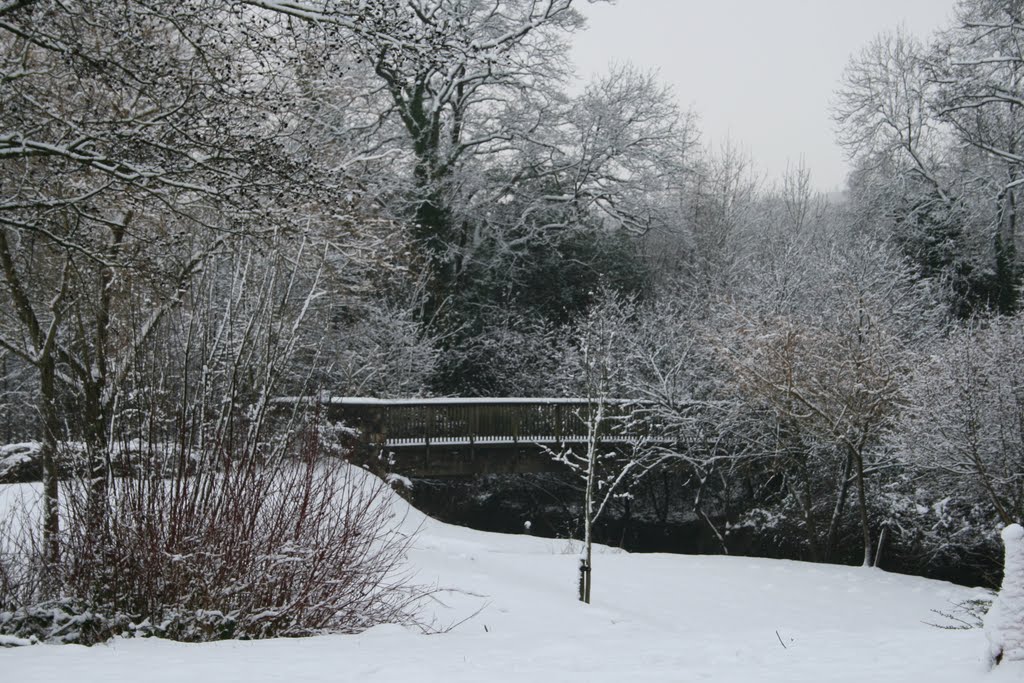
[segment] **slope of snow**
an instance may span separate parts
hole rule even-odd
[[[418,544],[409,559],[421,582],[443,587],[423,613],[448,632],[428,636],[399,626],[381,626],[359,635],[191,645],[155,640],[116,640],[100,647],[42,646],[0,649],[0,670],[4,681],[72,680],[78,683],[132,681],[345,681],[390,682],[623,681],[906,681],[953,682],[1021,680],[1024,669],[1014,664],[989,673],[985,664],[986,642],[982,631],[946,631],[926,624],[942,620],[932,609],[950,610],[952,603],[976,596],[979,592],[945,583],[857,568],[731,557],[628,554],[603,548],[594,561],[594,605],[587,606],[575,601],[576,550],[571,542],[478,532],[433,521],[395,499],[409,528],[419,528]]]

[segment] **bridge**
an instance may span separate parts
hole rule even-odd
[[[565,466],[551,455],[568,449],[579,453],[588,443],[588,422],[597,403],[580,398],[445,398],[396,400],[350,397],[331,397],[319,400],[325,417],[357,429],[361,458],[366,462],[385,457],[390,470],[412,477],[444,477],[565,471]],[[605,399],[604,418],[598,426],[597,438],[604,448],[628,451],[652,440],[628,418],[639,404],[627,400]]]

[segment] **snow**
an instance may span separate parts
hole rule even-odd
[[[0,649],[0,668],[6,681],[68,680],[86,682],[245,681],[473,682],[555,681],[599,683],[615,681],[926,681],[930,683],[1017,680],[1024,676],[1024,665],[1012,663],[988,672],[984,632],[945,630],[927,624],[943,621],[935,612],[980,594],[978,590],[870,569],[735,557],[631,554],[600,546],[594,561],[594,604],[586,606],[575,600],[578,542],[479,532],[428,519],[396,497],[392,503],[419,534],[409,559],[421,583],[442,588],[426,605],[423,616],[445,631],[431,636],[401,626],[381,626],[357,635],[190,645],[158,640],[118,640],[96,647],[45,645]]]
[[[1024,528],[1017,524],[1010,524],[1003,530],[1002,535],[1005,547],[1005,569],[1001,589],[985,619],[985,631],[989,644],[989,656],[993,662],[1000,658],[1004,662],[1024,662]]]
[[[5,475],[9,471],[22,464],[30,462],[37,457],[40,449],[40,444],[37,442],[25,442],[0,445],[0,476]]]
[[[385,478],[386,482],[393,488],[399,488],[406,490],[411,490],[413,487],[413,483],[411,479],[400,474],[392,472],[387,474]]]

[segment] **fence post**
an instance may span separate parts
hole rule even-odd
[[[425,453],[429,456],[431,438],[433,429],[434,415],[434,410],[432,405],[427,405],[424,409],[424,429],[425,449]]]
[[[514,444],[518,444],[519,438],[520,423],[528,413],[528,409],[524,409],[523,405],[515,405],[509,404],[505,409],[509,418],[511,423],[512,439]]]
[[[561,449],[562,437],[562,403],[555,403],[555,433],[556,445]]]

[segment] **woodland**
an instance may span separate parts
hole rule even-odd
[[[947,27],[923,41],[895,28],[864,46],[841,76],[832,116],[853,168],[842,196],[816,193],[810,169],[795,163],[780,181],[768,182],[738,146],[703,146],[699,118],[656,78],[625,63],[581,84],[568,57],[573,34],[586,28],[576,0],[0,0],[0,444],[0,476],[42,481],[44,507],[27,523],[11,514],[0,530],[19,552],[0,553],[0,608],[57,600],[70,613],[105,614],[79,640],[101,639],[143,614],[155,617],[142,631],[184,639],[299,635],[321,629],[357,629],[403,614],[409,595],[383,577],[406,548],[403,536],[363,542],[382,528],[365,487],[346,499],[351,525],[336,525],[332,487],[349,480],[332,462],[346,449],[346,430],[295,404],[289,412],[273,407],[281,396],[596,397],[635,400],[630,418],[662,438],[636,451],[630,472],[591,473],[609,526],[594,529],[600,541],[616,543],[627,518],[649,525],[689,524],[705,552],[748,553],[871,566],[970,582],[999,580],[1002,526],[1024,520],[1024,322],[1017,196],[1024,191],[1024,0],[961,0]],[[563,509],[550,534],[578,534],[583,484],[567,478],[473,482],[460,495],[500,502],[520,527],[528,505]],[[339,605],[334,593],[304,593],[275,614],[256,607],[301,586],[334,586],[344,578],[364,600]],[[717,447],[696,453],[657,445],[704,426],[723,437]],[[28,609],[10,629],[24,634],[41,614]],[[360,557],[364,573],[330,574],[351,557]],[[413,497],[444,487],[417,481]]]

